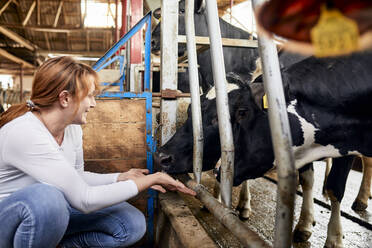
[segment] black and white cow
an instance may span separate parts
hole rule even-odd
[[[281,73],[284,81],[288,115],[292,133],[294,155],[296,160],[296,168],[300,169],[310,162],[326,157],[337,157],[358,154],[372,156],[372,135],[369,131],[372,127],[372,110],[368,107],[372,100],[372,52],[361,54],[354,54],[349,57],[322,59],[309,58],[295,64]],[[267,113],[262,110],[254,99],[250,87],[231,84],[232,89],[229,94],[229,106],[233,128],[235,151],[234,185],[239,185],[243,180],[259,177],[273,167],[274,158]],[[178,130],[171,140],[160,149],[156,160],[163,170],[173,173],[183,173],[192,171],[192,131],[191,118],[189,117],[184,126]],[[202,97],[202,105],[204,140],[204,147],[203,170],[208,170],[213,168],[220,155],[220,148],[215,101],[213,93],[209,92]],[[344,176],[332,176],[341,182],[328,184],[337,186],[330,189],[332,213],[327,236],[326,247],[342,247],[342,232],[338,217],[339,213],[339,204],[342,198],[347,174],[350,168],[348,158],[344,158],[334,164],[332,174],[340,174]],[[295,231],[295,241],[306,240],[310,235],[314,220],[311,205],[307,209],[303,207],[301,217]],[[313,202],[307,198],[305,192],[312,184],[312,170],[307,169],[302,175],[302,181],[304,192],[304,201]]]

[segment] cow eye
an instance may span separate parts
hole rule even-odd
[[[237,115],[241,117],[245,117],[247,115],[248,111],[248,109],[244,108],[239,108],[237,111]]]
[[[179,12],[181,14],[185,13],[185,10],[184,9],[180,9]]]
[[[157,9],[153,11],[153,14],[154,18],[155,18],[159,20],[161,17],[161,8],[157,8]]]
[[[238,108],[236,112],[235,113],[235,117],[237,122],[241,122],[240,121],[248,116],[248,109],[246,108]]]

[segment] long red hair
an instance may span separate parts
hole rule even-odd
[[[75,101],[79,103],[89,92],[89,77],[93,76],[94,80],[95,88],[97,91],[99,88],[99,82],[98,75],[92,68],[85,64],[79,62],[68,56],[64,56],[60,57],[56,57],[48,60],[41,65],[35,73],[32,86],[31,99],[35,106],[32,110],[26,103],[27,102],[13,105],[6,111],[0,115],[0,128],[7,123],[16,118],[24,114],[28,111],[35,111],[52,106],[59,98],[59,94],[66,89],[71,94]]]

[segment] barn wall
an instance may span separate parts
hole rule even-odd
[[[108,100],[97,100],[97,105],[88,115],[87,124],[83,125],[83,132],[85,170],[100,173],[124,172],[132,168],[146,168],[146,153],[145,120],[145,100],[139,99],[127,99],[117,100],[112,99]],[[144,193],[131,200],[134,205],[144,212],[146,208],[146,194]]]

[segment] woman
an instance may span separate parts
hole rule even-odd
[[[58,243],[62,247],[118,247],[129,246],[137,241],[144,235],[146,227],[143,214],[125,201],[149,187],[165,192],[165,189],[176,190],[192,195],[196,193],[164,173],[149,174],[147,169],[132,169],[126,173],[100,174],[84,172],[81,124],[86,123],[87,112],[96,105],[94,97],[98,88],[98,76],[91,68],[68,57],[58,57],[46,61],[35,74],[31,97],[27,103],[11,106],[0,118],[0,247],[34,247],[38,248],[55,247]]]

